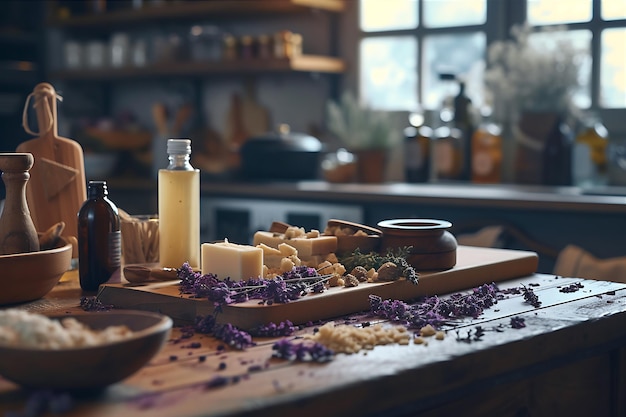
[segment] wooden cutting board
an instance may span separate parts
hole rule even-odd
[[[457,263],[454,268],[445,271],[420,273],[419,284],[415,285],[405,281],[378,283],[363,283],[353,288],[334,287],[320,294],[311,294],[287,304],[259,305],[257,300],[225,306],[222,313],[218,316],[218,322],[229,323],[244,329],[248,329],[271,322],[278,323],[289,320],[296,324],[336,317],[369,309],[369,295],[373,294],[388,299],[409,300],[419,296],[444,294],[475,287],[485,283],[497,282],[530,275],[536,272],[538,257],[534,252],[464,246],[458,246]],[[196,316],[210,314],[214,311],[212,303],[205,299],[190,298],[179,293],[178,281],[169,281],[136,285],[126,284],[108,284],[101,286],[97,296],[102,303],[113,305],[117,308],[124,308],[154,311],[166,314],[180,324],[192,322]]]
[[[36,111],[39,136],[35,138],[22,143],[17,147],[17,152],[28,152],[33,154],[35,161],[30,173],[31,177],[27,185],[27,201],[35,227],[39,231],[44,231],[60,221],[65,222],[65,235],[77,237],[77,214],[86,197],[86,183],[84,171],[84,161],[82,147],[76,142],[70,139],[58,136],[57,115],[57,95],[53,86],[48,83],[40,83],[34,89],[32,94],[34,106]]]

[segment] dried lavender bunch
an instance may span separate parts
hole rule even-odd
[[[299,298],[310,292],[323,292],[326,276],[320,274],[313,268],[302,266],[295,267],[290,271],[285,272],[274,279],[250,278],[246,280],[233,280],[229,277],[221,281],[213,274],[202,274],[194,271],[186,262],[181,268],[177,270],[177,275],[180,280],[180,293],[189,294],[197,298],[206,298],[214,303],[217,309],[224,305],[243,302],[252,299],[258,299],[262,304],[285,303]]]
[[[383,300],[380,296],[370,295],[370,312],[375,315],[396,322],[401,323],[411,328],[421,328],[428,324],[438,329],[450,321],[465,317],[478,317],[487,309],[497,303],[499,297],[496,283],[491,283],[475,288],[468,294],[457,293],[443,299],[437,296],[423,297],[412,304],[397,300]]]

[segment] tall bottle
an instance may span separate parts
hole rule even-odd
[[[167,146],[169,164],[166,169],[160,169],[158,173],[159,250],[160,264],[162,267],[179,268],[187,261],[194,269],[200,267],[200,174],[198,169],[194,169],[190,163],[191,147],[191,140],[185,139],[168,139]]]
[[[582,127],[576,137],[573,148],[572,174],[574,185],[582,186],[605,185],[607,182],[607,157],[608,131],[600,119],[595,113],[589,112],[582,118]]]
[[[430,144],[433,134],[432,129],[424,124],[424,117],[422,112],[415,112],[409,116],[410,125],[404,129],[405,147],[404,146],[405,168],[405,180],[409,183],[429,182],[430,178]]]
[[[473,134],[471,142],[472,158],[472,171],[471,180],[475,183],[500,183],[502,179],[502,145],[501,128],[490,120],[492,109],[486,106],[481,109],[481,113],[483,120]]]
[[[454,107],[454,127],[460,130],[461,134],[462,172],[461,170],[460,179],[467,180],[471,179],[472,169],[472,138],[474,130],[474,124],[472,118],[472,108],[471,99],[468,98],[465,92],[465,82],[459,81],[459,93],[454,97],[453,103]]]
[[[81,288],[86,291],[96,291],[98,287],[120,273],[121,255],[121,243],[120,220],[117,207],[108,197],[108,190],[106,181],[88,181],[87,199],[80,208],[78,215],[78,233],[79,277]]]

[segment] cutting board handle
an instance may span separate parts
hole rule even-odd
[[[55,89],[50,83],[43,82],[36,85],[32,93],[27,97],[23,113],[22,121],[23,127],[27,133],[36,136],[58,138],[57,113],[57,109],[56,100],[62,101],[62,97],[56,93]],[[28,122],[28,107],[31,99],[34,99],[34,107],[36,111],[39,133],[30,130]]]

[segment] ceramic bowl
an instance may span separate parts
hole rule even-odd
[[[389,249],[393,250],[405,247],[411,247],[407,260],[417,271],[444,270],[454,267],[456,263],[457,240],[448,230],[453,225],[446,220],[430,219],[391,219],[379,222],[378,226],[382,231],[381,252],[385,252]]]
[[[122,380],[136,372],[152,359],[161,349],[169,337],[173,321],[168,317],[157,313],[129,310],[111,310],[103,312],[88,312],[72,315],[54,316],[55,319],[73,317],[94,330],[116,325],[125,325],[133,331],[132,335],[122,340],[90,347],[58,349],[58,350],[0,346],[0,375],[7,379],[25,387],[36,388],[75,390],[86,390],[99,389]]]
[[[63,274],[70,268],[72,252],[72,245],[61,237],[61,243],[52,249],[32,252],[7,255],[0,255],[0,289],[0,305],[12,304],[36,300],[47,294],[58,282]]]

